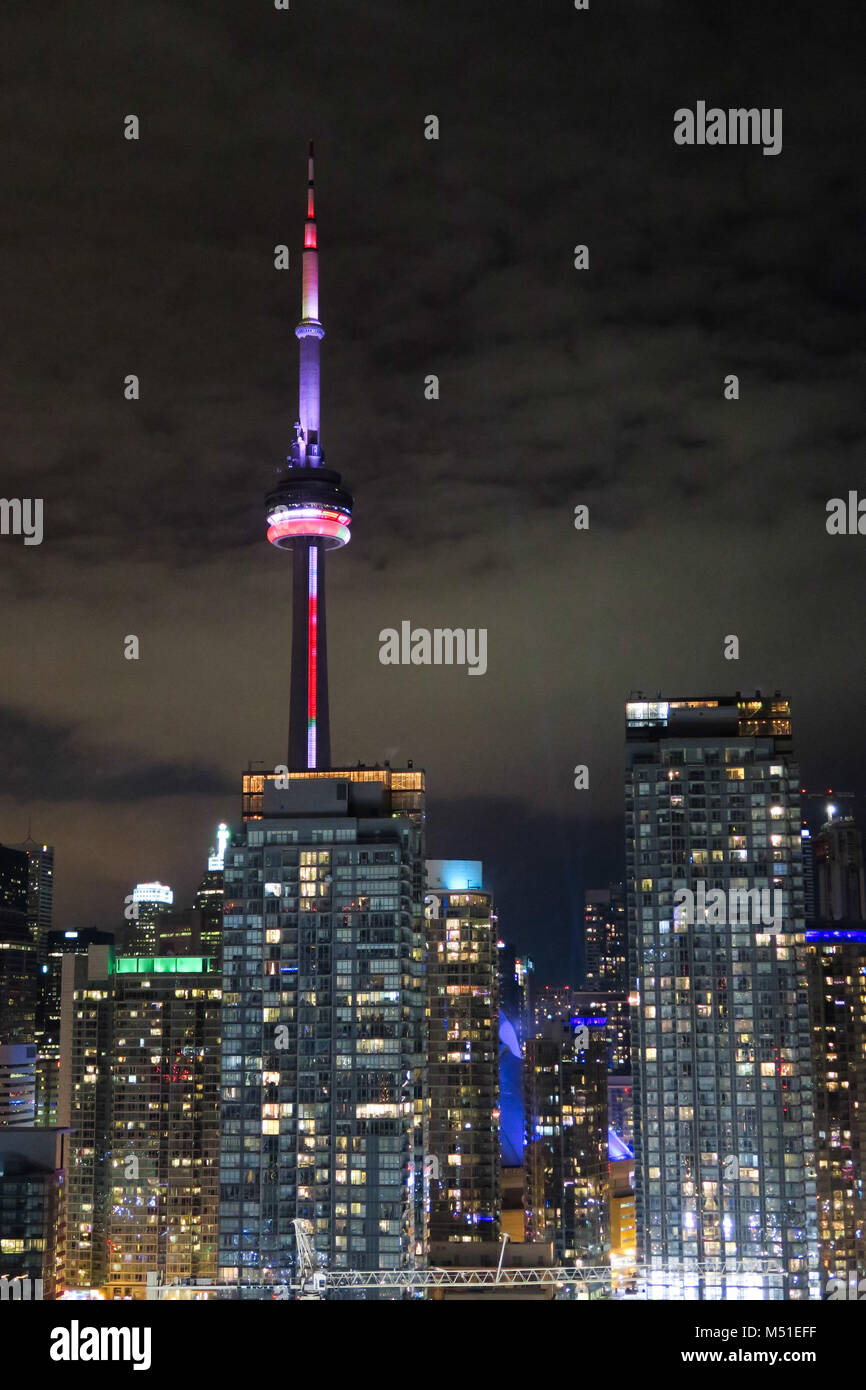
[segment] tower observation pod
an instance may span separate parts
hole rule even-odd
[[[296,328],[300,354],[299,417],[294,426],[294,436],[280,481],[266,496],[267,540],[276,547],[293,551],[293,607],[288,765],[291,770],[328,769],[330,765],[330,743],[325,606],[325,552],[344,546],[349,542],[353,499],[337,472],[325,468],[320,436],[320,344],[325,332],[319,319],[317,228],[315,216],[314,149],[309,143],[307,205],[302,263],[302,317]]]

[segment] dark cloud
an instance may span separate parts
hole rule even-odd
[[[188,796],[229,795],[231,788],[227,778],[213,768],[198,764],[151,761],[144,763],[140,757],[122,748],[107,749],[90,745],[80,728],[36,717],[0,705],[0,744],[4,751],[2,794],[25,804],[37,794],[40,800],[63,802],[83,801],[104,804]]]

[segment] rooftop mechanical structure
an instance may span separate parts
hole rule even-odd
[[[349,543],[353,498],[338,473],[325,467],[320,435],[320,345],[325,332],[319,317],[317,225],[315,215],[314,146],[309,142],[307,206],[302,264],[302,317],[295,330],[300,352],[299,415],[285,468],[277,485],[266,495],[267,538],[275,547],[293,551],[293,604],[288,765],[291,771],[330,768],[330,743],[325,600],[325,553]]]

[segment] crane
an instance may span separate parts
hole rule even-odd
[[[379,1270],[337,1270],[324,1268],[302,1221],[295,1220],[298,1255],[297,1275],[290,1284],[265,1284],[245,1286],[251,1292],[258,1291],[263,1298],[314,1300],[351,1293],[378,1292],[394,1296],[405,1294],[423,1296],[435,1290],[473,1291],[487,1288],[518,1290],[570,1288],[587,1295],[613,1296],[612,1269],[608,1264],[588,1265],[535,1266],[504,1268],[502,1257],[497,1268],[439,1268]],[[637,1264],[629,1275],[632,1286],[645,1285],[648,1280],[674,1286],[686,1281],[729,1278],[736,1276],[786,1276],[781,1262],[773,1257],[704,1261],[687,1267],[677,1262],[658,1265]],[[153,1296],[168,1299],[214,1293],[236,1298],[241,1294],[238,1285],[201,1283],[161,1285]]]

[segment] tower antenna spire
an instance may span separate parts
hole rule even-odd
[[[310,140],[308,150],[307,203],[302,260],[302,296],[301,319],[295,331],[300,344],[299,401],[298,462],[307,467],[320,467],[324,459],[320,441],[320,344],[325,332],[319,318],[319,268],[315,206],[315,166],[314,143]]]
[[[307,209],[307,221],[313,223],[313,232],[312,243],[308,242],[305,235],[305,247],[310,244],[315,248],[315,205],[314,201],[315,169],[315,160],[314,141],[310,139],[308,150],[308,186]]]

